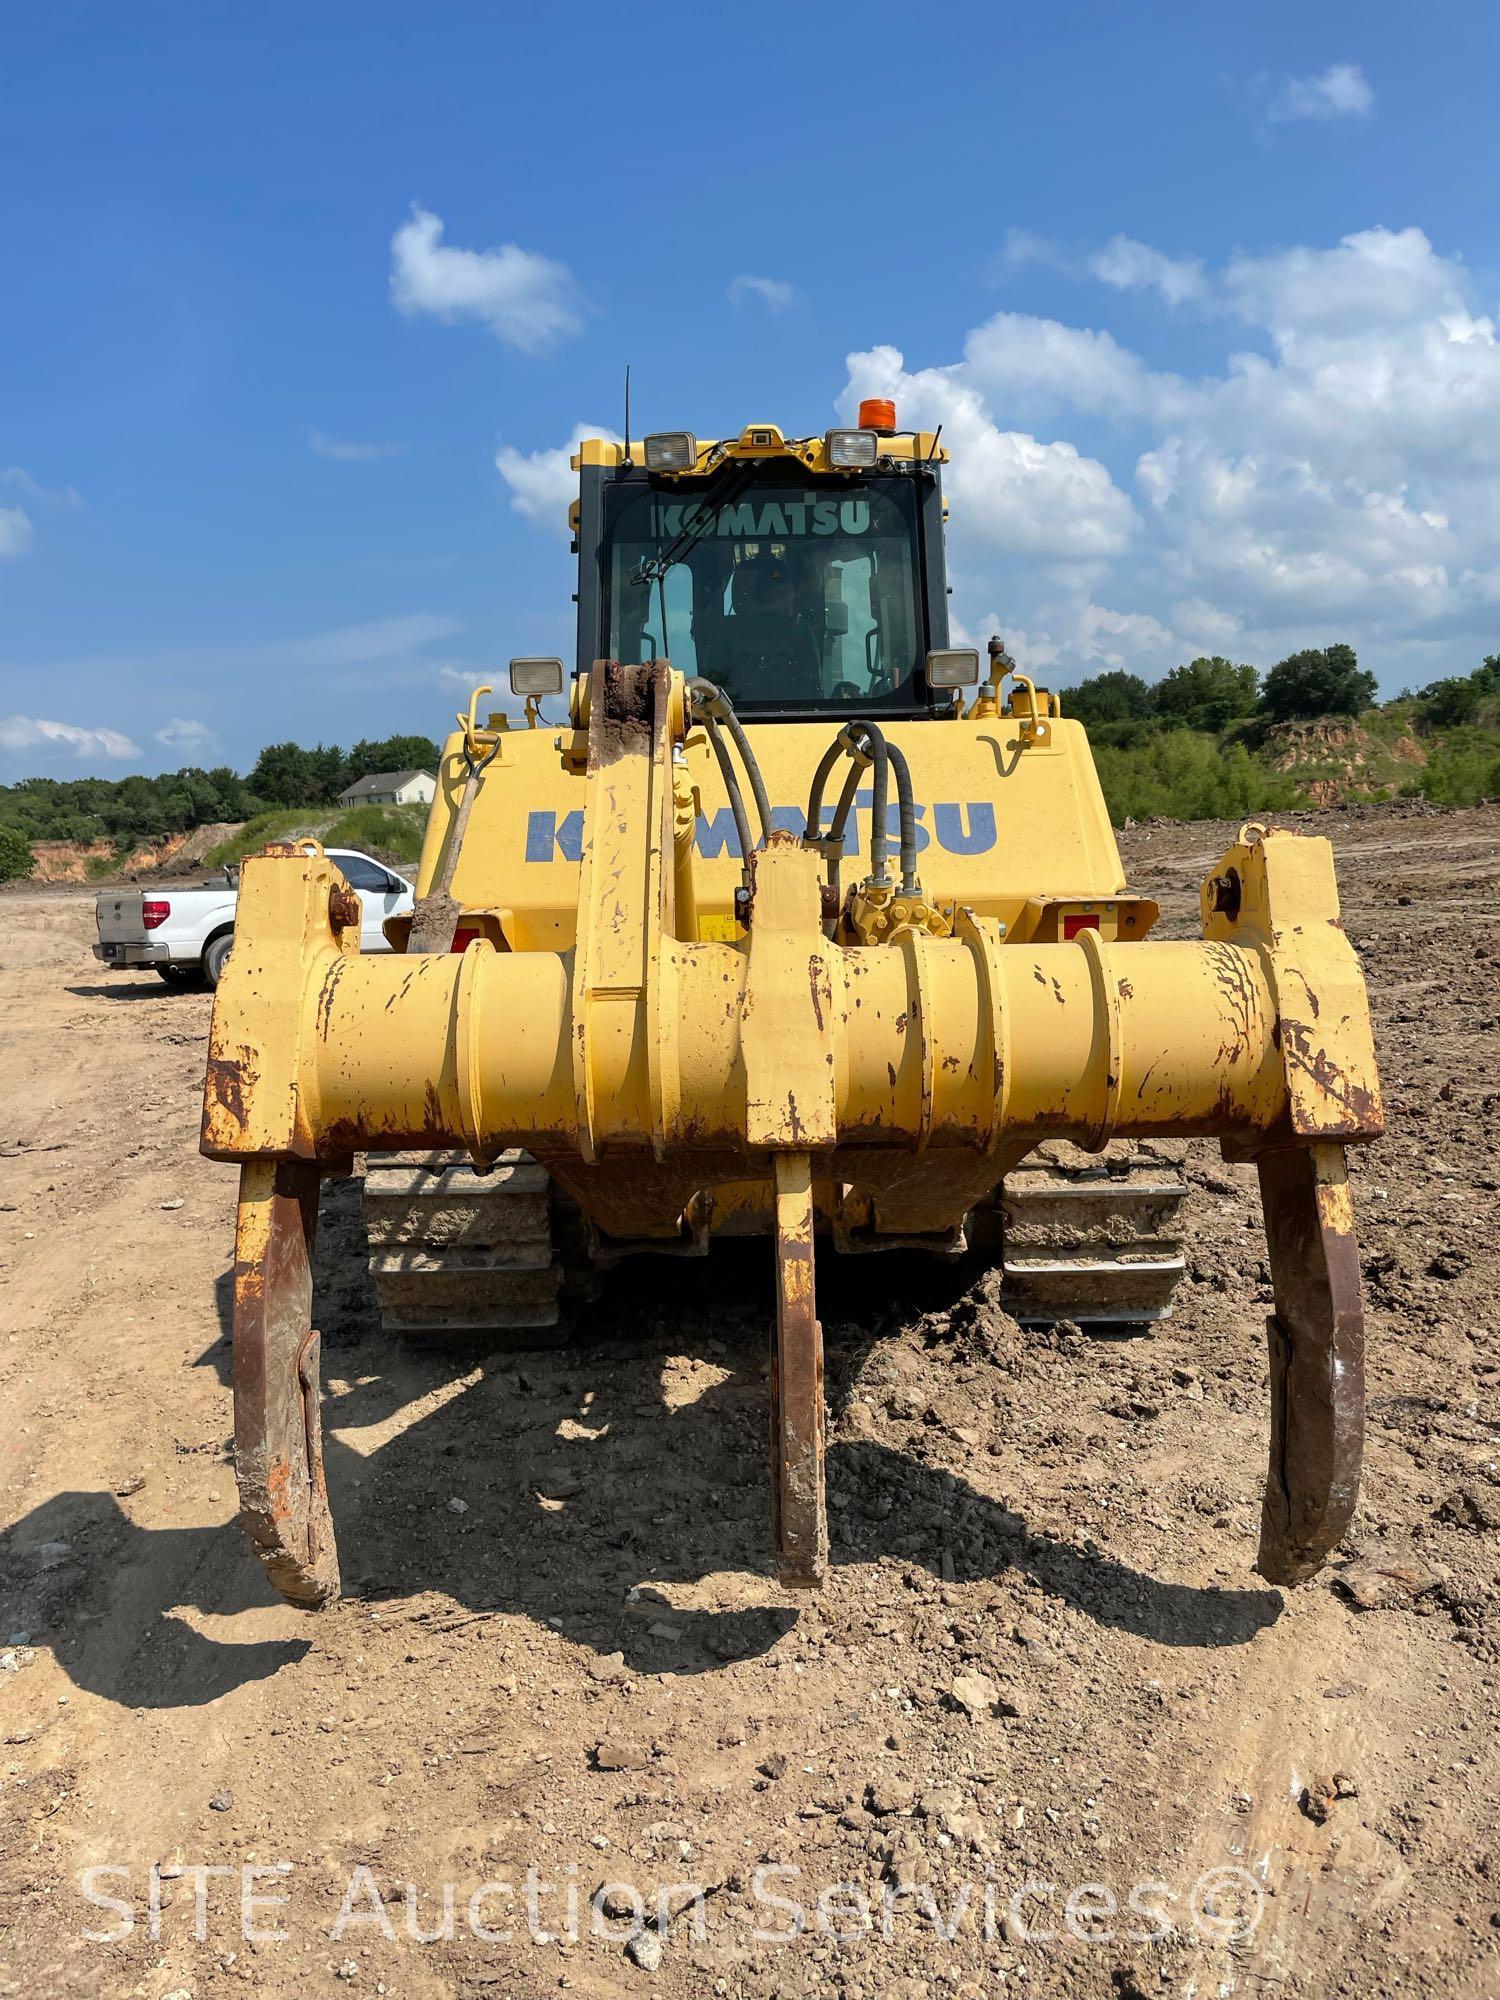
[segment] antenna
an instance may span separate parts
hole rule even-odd
[[[630,366],[627,362],[625,373],[624,412],[624,435],[623,466],[630,467],[632,463],[630,452],[630,381],[631,371]]]
[[[932,438],[929,450],[924,461],[924,467],[933,461],[942,432],[943,426],[940,422]]]

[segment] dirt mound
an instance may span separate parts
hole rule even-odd
[[[101,840],[92,842],[60,841],[40,841],[31,843],[36,865],[31,879],[38,883],[82,883],[90,878],[90,864],[108,861],[115,851],[111,842]]]
[[[1273,725],[1265,734],[1264,755],[1274,769],[1293,774],[1307,802],[1320,807],[1338,804],[1353,796],[1390,796],[1428,761],[1426,750],[1408,728],[1391,740],[1381,740],[1361,723],[1352,719],[1326,717]]]
[[[168,841],[154,850],[143,850],[122,865],[133,872],[173,875],[201,871],[205,857],[212,849],[239,832],[243,822],[207,823],[184,835],[169,836]]]
[[[40,885],[129,880],[158,875],[178,875],[199,868],[206,853],[239,830],[240,823],[216,823],[200,826],[187,833],[172,833],[144,840],[118,859],[113,841],[42,841],[31,844],[37,865],[32,879]]]

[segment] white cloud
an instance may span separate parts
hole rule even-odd
[[[1182,407],[1187,389],[1177,377],[1152,370],[1105,331],[1073,327],[1056,320],[1002,311],[967,336],[964,348],[964,374],[1002,411],[1034,418],[1054,415],[1061,409],[1087,410],[1119,417],[1166,417]]]
[[[19,555],[27,549],[34,538],[34,531],[29,517],[22,508],[0,508],[0,557]]]
[[[1176,258],[1126,236],[1118,234],[1089,259],[1089,269],[1100,280],[1118,289],[1132,290],[1155,289],[1168,305],[1175,306],[1203,300],[1208,290],[1201,260]]]
[[[1068,250],[1030,231],[1013,228],[1006,231],[1000,262],[1003,268],[1041,262],[1075,278],[1093,277],[1119,290],[1155,290],[1171,306],[1202,302],[1210,292],[1201,259],[1177,258],[1119,233],[1102,248],[1086,252]]]
[[[174,752],[187,756],[203,756],[216,749],[218,739],[212,728],[198,720],[174,717],[155,733],[155,740]]]
[[[446,321],[477,320],[505,343],[525,353],[538,353],[582,328],[583,313],[576,283],[567,265],[510,243],[480,252],[444,245],[442,219],[414,204],[411,218],[392,237],[391,297],[398,309],[407,314],[429,312]]]
[[[1104,466],[1066,442],[1043,443],[1027,432],[1003,429],[995,422],[977,380],[983,371],[968,366],[907,371],[902,354],[890,346],[847,356],[848,383],[839,400],[840,413],[851,422],[863,396],[887,396],[895,399],[902,422],[925,429],[943,425],[943,442],[953,455],[946,479],[955,515],[964,519],[964,534],[1014,552],[1066,561],[1087,561],[1118,554],[1128,545],[1136,524],[1130,499],[1116,488]]]
[[[1031,231],[1011,226],[1005,231],[1001,256],[1002,264],[1018,266],[1031,262],[1058,264],[1064,262],[1062,254],[1050,240]]]
[[[503,443],[496,451],[495,464],[511,491],[511,508],[535,525],[564,536],[568,533],[568,509],[579,492],[579,478],[570,461],[583,438],[596,437],[615,443],[616,435],[605,426],[577,424],[564,445],[525,453]]]
[[[787,281],[770,277],[747,274],[740,274],[733,279],[727,289],[727,296],[731,304],[739,306],[748,299],[757,298],[773,313],[781,313],[799,301],[799,294],[795,286]]]
[[[0,472],[0,483],[10,486],[37,502],[64,504],[75,509],[83,507],[82,498],[71,485],[56,489],[48,487],[36,479],[22,466],[10,466]]]
[[[0,718],[0,747],[13,750],[53,747],[64,747],[79,757],[101,757],[111,759],[127,759],[139,756],[139,747],[123,733],[107,728],[89,728],[67,723],[13,714]]]
[[[972,631],[997,603],[1018,657],[1064,674],[1122,662],[1149,672],[1207,646],[1267,665],[1294,646],[1348,636],[1388,685],[1466,668],[1495,647],[1500,562],[1500,341],[1461,261],[1440,253],[1421,230],[1373,227],[1330,244],[1235,256],[1217,273],[1183,259],[1234,334],[1218,368],[1193,379],[1160,371],[1102,330],[1019,313],[1000,313],[967,335],[957,360],[911,369],[892,348],[853,356],[838,407],[846,413],[860,392],[894,393],[902,421],[946,426],[956,616]],[[1170,304],[1150,247],[1119,238],[1120,268]],[[1021,259],[1046,253],[1025,238]]]
[[[1267,115],[1274,122],[1305,120],[1326,120],[1370,114],[1374,104],[1374,93],[1358,63],[1337,63],[1317,75],[1288,79],[1271,104]]]
[[[368,462],[404,455],[407,447],[403,442],[364,442],[339,440],[318,430],[311,430],[308,434],[309,448],[315,456],[334,462],[351,463]]]

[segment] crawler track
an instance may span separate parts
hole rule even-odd
[[[489,1173],[480,1173],[463,1155],[446,1152],[410,1152],[367,1158],[363,1203],[371,1269],[386,1330],[420,1338],[515,1335],[515,1345],[547,1345],[562,1337],[559,1297],[563,1267],[553,1245],[550,1184],[547,1174],[525,1152],[513,1151],[503,1154]]]
[[[1055,1322],[1141,1324],[1166,1318],[1186,1266],[1176,1229],[1178,1210],[1188,1190],[1174,1164],[1150,1154],[1129,1151],[1101,1159],[1058,1147],[1034,1156],[1005,1179],[1000,1197],[1003,1251],[1003,1298],[1007,1310],[1022,1323]]]

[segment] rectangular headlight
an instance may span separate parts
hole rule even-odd
[[[870,468],[876,466],[879,441],[877,434],[871,430],[854,429],[850,430],[831,430],[825,436],[825,444],[829,465],[841,468]]]
[[[694,434],[687,432],[649,434],[644,440],[644,457],[648,470],[659,472],[688,472],[695,467],[697,455],[697,443]]]
[[[978,651],[974,649],[946,649],[928,652],[926,663],[926,672],[929,685],[935,687],[958,687],[977,683],[980,677],[980,664]]]
[[[560,693],[564,683],[564,665],[560,658],[523,657],[511,659],[509,663],[509,681],[512,692],[519,696],[541,696]]]

